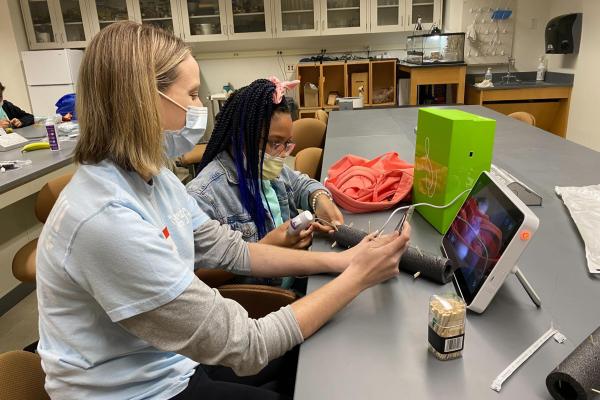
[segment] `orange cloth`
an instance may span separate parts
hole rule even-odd
[[[343,208],[354,213],[363,213],[381,210],[390,208],[409,196],[413,185],[413,175],[414,165],[400,159],[396,152],[389,152],[370,160],[353,155],[347,155],[332,165],[328,172],[328,176],[325,185],[330,191],[336,203]]]

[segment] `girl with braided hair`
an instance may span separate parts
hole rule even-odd
[[[313,229],[329,232],[332,228],[323,224],[317,223],[297,235],[288,234],[287,229],[290,219],[298,215],[298,209],[309,210],[319,218],[338,224],[343,223],[343,216],[332,200],[330,194],[321,183],[285,166],[284,159],[295,148],[292,139],[292,119],[284,95],[286,89],[294,87],[298,82],[280,82],[275,76],[268,79],[259,79],[233,93],[227,100],[217,118],[211,138],[199,166],[200,173],[187,187],[188,192],[209,216],[241,232],[246,241],[263,243],[296,248],[305,248],[310,245]]]

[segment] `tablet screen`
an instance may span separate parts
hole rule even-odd
[[[493,269],[522,224],[525,216],[496,185],[488,175],[482,173],[444,238],[442,243],[448,258],[452,260],[457,268],[455,273],[456,281],[466,302],[470,304]]]

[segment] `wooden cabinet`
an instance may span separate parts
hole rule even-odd
[[[317,36],[321,34],[321,8],[319,0],[274,0],[275,37]]]
[[[93,34],[90,22],[90,17],[84,3],[74,0],[21,0],[22,11],[30,49],[34,50],[41,49],[84,47]]]
[[[536,126],[561,137],[566,137],[572,87],[566,86],[527,87],[506,89],[480,89],[471,85],[467,87],[466,104],[472,104],[481,105],[507,115],[519,111],[529,112],[536,118]]]
[[[312,116],[317,109],[333,110],[338,108],[336,97],[356,97],[362,92],[364,106],[396,106],[396,59],[389,59],[375,61],[363,60],[345,62],[303,63],[297,65],[297,78],[300,82],[297,99],[301,117]]]
[[[369,105],[380,106],[394,106],[396,103],[396,60],[384,60],[380,61],[372,61],[369,85],[369,97],[370,101]]]

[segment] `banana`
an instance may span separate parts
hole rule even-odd
[[[34,142],[32,143],[26,144],[21,150],[21,152],[26,152],[44,149],[50,149],[50,144],[47,142]]]

